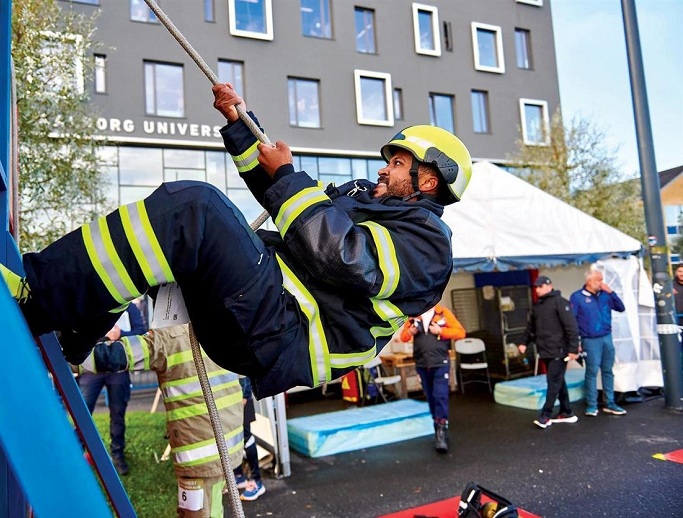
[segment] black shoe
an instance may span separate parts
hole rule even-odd
[[[448,453],[448,442],[447,425],[444,423],[437,423],[435,429],[434,445],[436,450],[440,453]]]
[[[129,467],[124,457],[113,457],[113,463],[115,467],[117,472],[121,476],[126,476],[129,472]]]

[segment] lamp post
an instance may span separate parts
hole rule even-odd
[[[637,18],[634,0],[621,0],[630,77],[643,197],[650,255],[653,274],[653,288],[655,296],[655,307],[664,381],[665,406],[670,410],[683,411],[683,367],[678,327],[674,317],[675,312],[673,292],[665,230],[662,214],[659,179],[656,168],[652,134],[644,75]]]

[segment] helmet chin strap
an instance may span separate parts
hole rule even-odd
[[[413,191],[410,195],[403,197],[403,201],[407,201],[416,198],[422,198],[423,196],[419,188],[418,177],[418,171],[419,163],[415,157],[413,157],[411,166],[410,171],[411,182]]]

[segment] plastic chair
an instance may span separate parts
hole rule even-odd
[[[384,387],[395,385],[401,383],[401,375],[385,376],[381,376],[381,367],[382,363],[381,359],[378,355],[363,366],[363,378],[365,385],[365,393],[362,401],[361,406],[365,404],[368,400],[373,400],[376,404],[380,399],[384,402],[390,401],[385,392]],[[368,396],[371,391],[371,387],[374,387],[376,394],[373,396]],[[394,387],[394,395],[399,393],[398,387]]]
[[[460,387],[463,394],[465,393],[465,389],[464,385],[468,383],[483,383],[487,384],[490,392],[492,391],[488,366],[486,359],[486,348],[483,340],[476,338],[463,338],[465,339],[456,340],[454,344],[457,360],[457,370]],[[463,375],[463,371],[481,371],[486,375],[485,379],[478,378],[465,381]]]

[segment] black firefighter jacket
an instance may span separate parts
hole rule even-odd
[[[533,305],[528,318],[525,332],[521,340],[521,344],[527,344],[531,341],[535,341],[540,358],[548,359],[565,357],[569,353],[578,353],[579,340],[578,327],[569,302],[561,296],[560,291],[553,290],[547,294],[539,298],[538,302]]]

